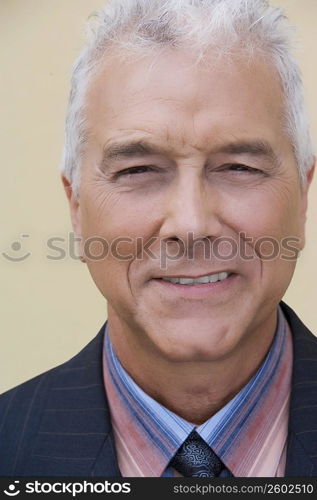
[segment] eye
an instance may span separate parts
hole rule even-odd
[[[116,178],[127,175],[141,174],[144,173],[151,171],[153,171],[153,167],[149,166],[141,166],[130,167],[122,170],[116,173],[115,176]]]
[[[263,173],[259,169],[247,166],[243,164],[228,164],[221,168],[223,170],[227,170],[237,172],[244,172],[254,174],[259,173]]]

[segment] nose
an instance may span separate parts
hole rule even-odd
[[[167,240],[182,239],[184,242],[190,233],[194,239],[215,238],[221,236],[222,226],[219,211],[219,200],[215,188],[205,185],[204,181],[199,174],[185,175],[181,178],[172,186],[167,195],[165,202],[164,219],[160,229],[160,238]]]

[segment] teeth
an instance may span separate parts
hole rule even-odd
[[[209,276],[204,276],[199,278],[198,277],[195,281],[196,283],[200,283],[204,284],[205,283],[209,283]]]
[[[188,285],[202,284],[211,282],[212,283],[219,281],[225,280],[229,275],[229,273],[225,272],[221,272],[221,273],[203,276],[195,279],[193,278],[171,278],[163,277],[162,280],[167,281],[175,284]]]
[[[190,278],[180,278],[179,281],[180,284],[185,285],[192,285],[194,283],[194,279]]]
[[[224,272],[220,272],[218,276],[219,276],[219,280],[221,281],[226,279],[228,277],[228,273]]]
[[[179,279],[177,278],[171,278],[169,279],[166,280],[173,282],[171,283],[179,283]]]

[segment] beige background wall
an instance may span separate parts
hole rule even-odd
[[[106,304],[93,283],[85,266],[78,261],[67,258],[57,261],[47,259],[46,241],[53,236],[66,237],[71,228],[67,206],[57,170],[62,151],[64,118],[69,87],[70,67],[84,40],[84,23],[91,11],[102,5],[103,0],[0,0],[1,134],[1,181],[0,213],[1,325],[0,392],[68,359],[80,350],[97,332],[105,320]],[[294,279],[285,299],[301,316],[309,327],[317,332],[316,284],[317,280],[316,250],[317,246],[317,179],[311,191],[307,230],[307,246],[300,260]],[[317,17],[317,0],[275,0],[275,4],[285,7],[292,22],[298,26],[301,43],[299,55],[304,77],[314,143],[317,146],[317,67],[316,63],[317,33],[315,24]],[[11,262],[3,253],[14,259],[25,256],[29,251],[31,256],[20,262]]]

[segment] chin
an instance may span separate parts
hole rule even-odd
[[[235,349],[230,348],[230,346],[208,345],[198,342],[194,344],[186,342],[181,342],[177,345],[167,345],[157,344],[156,347],[165,361],[176,363],[186,363],[190,362],[194,363],[205,362],[214,362],[222,360],[230,356],[231,352]]]
[[[209,362],[222,359],[230,355],[236,345],[234,332],[230,332],[230,329],[224,325],[220,327],[211,324],[210,321],[206,324],[197,320],[192,325],[184,319],[172,322],[166,322],[158,327],[158,325],[147,325],[146,332],[151,343],[160,354],[164,358],[168,361],[179,362]]]

